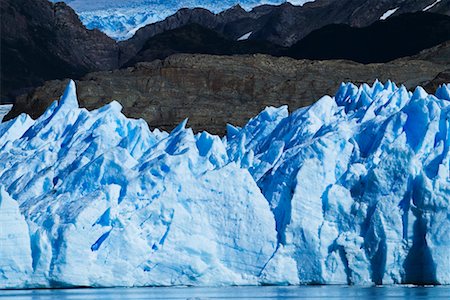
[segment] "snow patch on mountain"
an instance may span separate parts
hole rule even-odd
[[[249,32],[243,35],[236,40],[241,41],[249,39],[249,38],[253,32]]]
[[[385,20],[395,13],[399,8],[399,7],[392,9],[385,12],[380,18],[380,20]]]
[[[423,10],[423,11],[427,11],[432,8],[436,5],[442,1],[440,0],[436,0],[435,2],[430,5],[425,7]]]
[[[0,259],[1,288],[88,286],[136,286],[290,284],[397,284],[401,283],[450,284],[450,196],[450,84],[441,86],[433,96],[418,87],[413,93],[392,83],[367,85],[342,84],[335,97],[325,96],[312,105],[289,114],[287,107],[268,107],[241,129],[229,124],[227,137],[221,138],[204,132],[195,134],[186,125],[187,119],[170,133],[150,130],[144,121],[125,118],[117,101],[91,112],[78,107],[74,82],[70,82],[60,102],[54,102],[37,121],[24,114],[0,125],[0,240],[2,244]]]

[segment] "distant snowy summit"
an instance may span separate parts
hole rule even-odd
[[[148,24],[158,22],[175,13],[182,8],[193,8],[198,7],[205,8],[215,13],[223,11],[237,4],[241,5],[244,9],[249,10],[256,6],[264,4],[278,5],[285,2],[289,2],[295,5],[301,5],[315,0],[294,0],[290,1],[278,0],[245,0],[241,1],[231,0],[218,1],[214,0],[124,0],[117,1],[105,0],[92,1],[90,0],[66,0],[65,2],[75,10],[79,15],[81,20],[88,29],[99,29],[111,37],[118,40],[122,40],[130,38],[140,28]],[[58,2],[61,0],[49,0],[53,2]]]
[[[302,0],[294,1],[272,0],[248,0],[238,1],[234,0],[216,1],[190,0],[126,0],[112,1],[66,0],[68,4],[78,13],[83,24],[89,29],[97,28],[116,40],[125,40],[130,38],[141,28],[148,24],[160,21],[164,22],[153,28],[147,28],[147,32],[159,32],[178,28],[180,24],[193,23],[200,23],[209,28],[225,31],[235,40],[247,33],[254,32],[249,39],[269,40],[283,46],[290,46],[312,31],[330,24],[346,24],[356,27],[368,26],[374,22],[407,13],[419,12],[436,13],[449,15],[448,2],[437,0],[408,1],[402,0]],[[203,8],[220,16],[216,18],[202,10],[196,10],[189,13],[182,8]],[[146,34],[141,34],[137,40],[145,40]],[[307,5],[302,5],[308,2],[314,2]],[[49,0],[55,2],[58,0]]]
[[[121,105],[117,101],[91,112],[78,107],[74,83],[70,82],[60,101],[54,102],[40,118],[33,120],[25,114],[0,125],[0,288],[88,286],[193,286],[277,284],[450,284],[450,84],[442,85],[433,96],[418,87],[413,93],[392,83],[367,85],[342,84],[335,97],[324,96],[312,105],[289,114],[287,107],[268,107],[241,129],[229,124],[227,137],[221,138],[204,132],[196,134],[183,122],[170,133],[150,130],[143,120],[128,119],[121,112]]]

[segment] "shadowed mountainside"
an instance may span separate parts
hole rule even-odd
[[[344,24],[327,26],[313,32],[289,49],[287,55],[294,58],[323,59],[347,59],[362,63],[386,62],[402,57],[414,55],[425,49],[438,45],[450,39],[450,17],[444,15],[419,12],[421,13],[410,13],[390,18],[385,21],[379,21],[367,27],[357,28]]]
[[[118,67],[118,46],[116,42],[98,30],[88,30],[83,26],[75,12],[64,3],[53,4],[45,0],[1,0],[0,5],[1,16],[0,20],[1,30],[0,38],[1,50],[1,98],[11,98],[10,92],[20,93],[20,90],[42,84],[45,80],[70,77],[79,78],[87,73],[92,71],[113,69]]]
[[[166,31],[176,29],[192,23],[198,24],[204,27],[215,31],[227,38],[235,41],[245,34],[251,33],[248,39],[270,42],[281,46],[288,47],[296,43],[313,31],[331,24],[345,24],[355,27],[365,27],[379,20],[388,10],[396,9],[392,16],[397,16],[405,13],[420,12],[435,2],[435,0],[345,0],[317,0],[298,7],[288,3],[277,6],[262,5],[248,12],[238,5],[228,10],[216,15],[205,9],[183,9],[162,21],[148,25],[138,30],[132,38],[119,43],[120,49],[120,60],[122,64],[128,61],[140,51],[149,39]],[[450,15],[450,1],[440,1],[426,12]]]
[[[247,40],[237,41],[231,40],[212,30],[194,23],[182,27],[159,34],[148,40],[141,50],[130,60],[123,66],[132,66],[138,62],[150,62],[156,59],[163,59],[173,54],[180,53],[223,55],[248,54],[269,54],[275,56],[282,56],[286,53],[286,49],[282,47],[266,41]]]
[[[435,46],[450,39],[450,17],[438,14],[418,12],[390,18],[385,21],[379,21],[369,26],[362,28],[351,27],[345,24],[331,25],[315,31],[290,48],[286,48],[267,41],[247,39],[239,41],[231,40],[225,36],[215,31],[194,23],[159,34],[147,40],[142,49],[124,66],[131,66],[138,62],[148,62],[158,59],[163,59],[175,53],[189,53],[222,55],[249,54],[261,53],[276,56],[285,56],[300,59],[344,59],[363,63],[386,62],[399,58],[417,54],[422,50]]]

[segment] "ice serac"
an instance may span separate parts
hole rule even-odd
[[[311,106],[280,117],[280,109],[266,110],[240,130],[232,127],[228,140],[228,151],[231,158],[250,170],[270,205],[275,217],[279,247],[264,271],[261,280],[266,283],[373,284],[411,283],[424,284],[449,284],[450,268],[450,183],[449,170],[450,106],[449,97],[450,85],[441,86],[435,95],[428,95],[420,86],[412,93],[390,82],[383,84],[375,82],[373,86],[363,85],[358,88],[352,84],[342,84],[335,98],[324,97]],[[294,264],[296,276],[292,276]]]
[[[90,112],[78,106],[74,82],[70,82],[60,101],[55,101],[39,119],[33,120],[24,114],[0,126],[0,288],[87,286],[136,286],[286,284],[450,284],[450,84],[441,86],[432,96],[419,87],[413,93],[390,82],[359,86],[343,83],[335,97],[324,96],[315,103],[290,114],[287,107],[267,108],[241,128],[229,125],[227,136],[222,138],[203,132],[194,134],[184,121],[170,133],[150,129],[144,121],[125,118],[117,101]]]
[[[15,287],[18,286],[26,286],[27,282],[17,276],[22,274],[27,277],[32,274],[32,260],[30,244],[30,237],[27,224],[24,217],[20,212],[18,203],[10,197],[3,187],[0,187],[0,245],[1,249],[0,264],[0,277],[3,286]]]
[[[185,121],[170,134],[158,131],[150,131],[144,120],[131,120],[122,115],[120,103],[115,102],[91,112],[78,107],[74,82],[70,82],[62,98],[53,104],[42,117],[32,122],[26,117],[21,116],[7,123],[0,124],[0,130],[8,141],[1,141],[0,162],[0,217],[1,229],[0,288],[91,286],[206,285],[257,284],[260,274],[277,247],[275,222],[269,206],[249,172],[228,159],[225,145],[220,138],[204,133],[195,136],[191,129],[185,129]]]

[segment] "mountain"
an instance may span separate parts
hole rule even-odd
[[[279,58],[263,55],[218,56],[192,54],[174,55],[162,60],[142,63],[120,70],[90,73],[77,81],[80,105],[89,109],[94,109],[104,106],[108,98],[118,100],[124,106],[124,114],[129,117],[145,119],[151,127],[156,127],[166,130],[171,130],[184,119],[188,117],[194,131],[206,130],[212,133],[223,135],[226,123],[231,122],[239,126],[245,125],[246,121],[267,106],[288,104],[292,110],[309,105],[323,94],[334,94],[342,81],[352,81],[357,83],[372,82],[377,79],[385,81],[394,80],[410,89],[418,85],[427,86],[429,92],[436,90],[437,84],[445,83],[440,76],[450,69],[450,56],[446,55],[450,46],[448,42],[440,46],[425,51],[413,57],[408,57],[381,64],[362,64],[341,60],[316,61],[306,60],[296,60],[284,57]],[[24,112],[35,118],[39,117],[47,108],[63,91],[67,81],[47,81],[44,85],[18,97],[12,111],[5,119],[10,119]]]
[[[87,28],[92,29],[96,28],[104,32],[110,36],[118,40],[122,40],[130,38],[138,29],[148,24],[163,20],[167,17],[176,13],[179,9],[186,8],[193,8],[197,7],[207,9],[214,13],[218,13],[238,4],[248,10],[256,6],[263,4],[270,4],[274,5],[286,2],[283,0],[269,0],[265,1],[257,0],[245,0],[241,1],[231,0],[225,0],[221,1],[211,0],[207,1],[201,0],[124,0],[114,1],[68,0],[64,1],[69,5],[79,14],[80,18]],[[299,5],[312,0],[298,0],[289,2]],[[57,3],[60,0],[50,0]]]
[[[165,58],[175,53],[196,53],[226,55],[263,53],[275,56],[289,56],[299,58],[316,58],[319,53],[326,59],[329,44],[321,38],[321,34],[335,36],[347,41],[359,38],[360,32],[364,32],[365,43],[356,43],[354,48],[341,45],[341,54],[331,53],[335,57],[364,62],[376,62],[416,53],[425,47],[431,47],[448,38],[448,20],[445,16],[426,13],[421,17],[411,14],[396,16],[400,11],[417,10],[425,3],[407,2],[387,18],[384,12],[385,2],[372,9],[373,13],[364,20],[386,18],[378,23],[359,29],[336,25],[307,34],[314,26],[336,21],[347,23],[355,22],[356,26],[364,26],[358,20],[361,9],[367,10],[372,7],[355,0],[344,7],[339,6],[345,1],[327,1],[320,0],[297,7],[288,3],[278,6],[265,5],[256,7],[248,12],[238,5],[218,14],[214,14],[204,9],[183,9],[163,21],[142,28],[129,40],[118,43],[97,30],[89,30],[84,27],[73,10],[63,3],[52,4],[44,0],[3,0],[1,4],[2,17],[1,35],[1,103],[14,103],[21,94],[26,94],[47,80],[69,78],[79,79],[90,72],[112,70],[142,62]],[[277,30],[292,21],[295,25],[300,14],[309,20],[308,27],[298,23],[298,27],[285,26],[297,31],[299,37],[306,34],[305,38],[293,46],[298,51],[291,51],[263,33],[270,27]],[[440,2],[427,10],[445,13],[446,2]],[[329,17],[336,8],[352,17],[341,15]],[[372,39],[379,41],[376,52],[366,46],[375,43]],[[293,35],[287,31],[274,34],[279,37]],[[357,57],[362,53],[355,53],[354,49],[366,50],[363,58]],[[390,57],[379,57],[388,50]],[[289,14],[294,11],[298,13],[293,17]],[[12,113],[20,112],[20,106]],[[399,34],[398,38],[388,32]],[[44,106],[36,111],[41,113]],[[319,15],[326,14],[326,18]]]
[[[211,29],[232,40],[236,40],[247,34],[249,39],[269,42],[286,47],[291,46],[304,38],[313,31],[331,24],[345,24],[355,27],[366,27],[386,16],[386,12],[396,10],[388,16],[390,17],[412,12],[420,12],[427,8],[426,12],[450,15],[450,2],[446,1],[439,2],[431,7],[435,0],[385,0],[381,1],[351,0],[318,0],[306,3],[302,6],[297,6],[287,3],[277,6],[262,5],[246,12],[241,6],[235,6],[218,14],[213,13],[204,9],[183,9],[161,21],[142,27],[129,39],[119,43],[121,50],[121,63],[126,62],[139,52],[148,40],[158,34],[184,26],[190,23],[196,23],[206,28]]]
[[[253,54],[269,54],[275,56],[283,56],[287,51],[282,47],[265,41],[245,40],[239,41],[231,40],[212,30],[201,26],[195,23],[191,23],[182,27],[164,32],[155,36],[147,41],[142,48],[130,61],[126,62],[123,66],[132,66],[139,62],[150,62],[157,59],[164,59],[171,55],[178,53],[207,54],[222,55]]]
[[[191,53],[224,55],[247,54],[269,54],[273,56],[286,56],[298,59],[345,59],[363,63],[387,62],[399,58],[417,54],[421,51],[450,40],[450,16],[430,13],[418,12],[405,14],[374,23],[366,27],[353,27],[343,24],[326,26],[309,34],[303,39],[291,47],[287,48],[279,46],[270,42],[250,39],[246,35],[243,39],[232,40],[215,31],[194,23],[161,33],[147,40],[138,53],[127,62],[123,66],[132,66],[138,62],[148,62],[158,59],[163,59],[175,53]]]
[[[400,15],[396,17],[392,17],[385,21],[379,21],[367,27],[357,28],[344,24],[326,26],[313,32],[290,48],[287,55],[294,58],[322,59],[346,59],[364,63],[386,62],[395,59],[416,54],[423,50],[440,44],[450,39],[450,16],[420,12]]]
[[[118,67],[118,47],[115,41],[97,30],[88,30],[83,26],[75,12],[64,3],[53,4],[45,0],[2,0],[0,4],[1,18],[1,32],[0,36],[1,44],[1,98],[11,98],[10,92],[42,84],[45,80],[70,77],[77,78],[91,71],[112,69]]]
[[[450,284],[450,254],[448,180],[450,167],[449,132],[450,85],[441,86],[432,96],[419,87],[411,92],[390,82],[367,85],[342,84],[335,97],[323,96],[313,104],[289,114],[287,107],[268,107],[241,129],[229,125],[226,139],[203,132],[195,135],[183,122],[172,132],[151,131],[143,120],[127,119],[121,112],[121,105],[115,101],[91,113],[78,107],[75,85],[71,80],[59,102],[55,101],[39,119],[35,120],[24,114],[0,126],[0,239],[2,243],[0,288],[33,288],[141,286],[188,286],[332,284],[368,285],[375,284]]]

